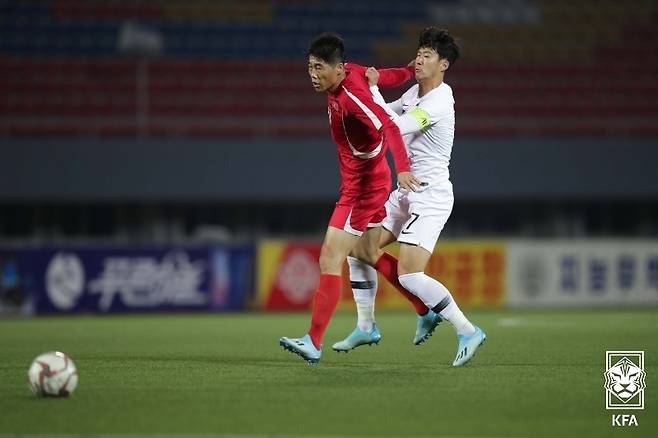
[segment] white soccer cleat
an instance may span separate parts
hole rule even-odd
[[[469,336],[465,335],[458,335],[459,342],[457,354],[452,366],[462,366],[471,360],[474,356],[478,348],[483,344],[486,339],[486,335],[477,325],[475,333]]]
[[[427,314],[421,316],[419,315],[417,319],[417,325],[415,334],[413,342],[414,345],[420,345],[431,337],[435,329],[442,320],[443,320],[441,316],[433,311],[434,310],[429,309]]]
[[[284,349],[298,355],[310,364],[314,364],[319,362],[321,355],[321,350],[316,348],[312,342],[311,337],[307,334],[301,338],[292,338],[284,337],[280,338],[279,343]]]

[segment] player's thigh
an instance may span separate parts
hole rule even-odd
[[[379,241],[379,248],[383,249],[384,248],[397,240],[397,237],[389,230],[384,227],[381,228],[381,229]]]
[[[398,275],[402,275],[419,272],[424,272],[425,269],[430,259],[432,253],[426,249],[418,245],[414,245],[405,243],[401,243],[398,261]]]
[[[358,230],[363,233],[372,228],[380,227],[386,215],[386,211],[384,205],[389,194],[389,187],[378,187],[370,189],[359,194],[355,197],[355,201],[349,217],[348,222],[353,229]]]
[[[380,226],[385,216],[385,212],[384,205],[389,193],[388,187],[375,187],[356,194],[342,195],[337,203],[328,225],[360,237],[369,228]]]
[[[409,195],[409,218],[403,225],[398,236],[398,241],[402,243],[407,243],[411,245],[417,245],[432,253],[440,235],[451,214],[454,201],[452,194],[452,186],[447,184],[447,187],[443,186],[420,193],[413,193]]]
[[[361,227],[365,226],[366,229],[361,239],[352,253],[353,256],[369,264],[374,265],[381,255],[379,243],[381,232],[381,226],[386,217],[386,210],[384,206],[389,195],[389,191],[388,187],[380,187],[363,194],[359,199],[352,213],[352,221],[354,227]]]
[[[357,199],[354,197],[341,197],[336,204],[329,221],[329,226],[341,230],[359,237],[363,234],[367,226],[367,222],[363,223],[356,223],[354,216],[355,209],[357,209]]]
[[[342,270],[343,263],[348,255],[359,241],[360,237],[350,233],[344,230],[329,226],[326,233],[321,250],[320,257],[320,269],[322,273],[327,274],[340,275]]]
[[[409,218],[407,194],[399,189],[391,192],[385,204],[386,216],[382,223],[383,228],[387,231],[381,236],[387,240],[382,242],[380,244],[381,247],[387,246],[385,245],[392,242],[388,241],[391,235],[396,240],[402,228]]]

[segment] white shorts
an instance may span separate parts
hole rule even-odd
[[[451,181],[446,181],[441,183],[428,185],[427,187],[415,192],[411,192],[400,188],[391,192],[385,206],[387,215],[382,226],[394,234],[399,242],[418,245],[432,253],[440,234],[452,211],[454,199]]]

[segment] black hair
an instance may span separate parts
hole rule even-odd
[[[451,65],[456,62],[460,55],[460,48],[452,35],[447,30],[438,28],[433,26],[431,26],[424,29],[420,34],[418,48],[430,48],[435,50],[438,54],[440,59],[447,59]]]
[[[313,40],[308,49],[308,56],[314,56],[331,65],[335,65],[341,62],[345,62],[345,52],[343,40],[340,36],[334,33],[328,32],[320,35]]]

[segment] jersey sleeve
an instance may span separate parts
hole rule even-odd
[[[373,96],[368,90],[362,90],[358,88],[349,89],[344,87],[347,97],[347,108],[349,112],[363,123],[372,126],[382,133],[392,154],[397,173],[408,171],[410,170],[410,164],[406,148],[402,139],[400,131],[396,124],[392,121],[391,116],[382,106],[374,101]]]
[[[389,108],[397,115],[402,115],[403,109],[402,99],[400,98],[392,102],[387,103],[388,108]]]
[[[416,107],[407,113],[399,115],[402,112],[397,112],[392,116],[402,135],[420,132],[425,130],[439,121],[454,110],[452,99],[449,101],[432,101]],[[398,100],[399,104],[401,109],[401,103],[399,98]]]
[[[384,88],[392,88],[403,85],[414,77],[414,72],[413,67],[402,67],[400,68],[385,68],[377,69],[379,75],[378,85]],[[350,71],[365,79],[365,73],[367,68],[361,65],[353,63],[348,63],[347,66]]]
[[[348,71],[360,77],[365,78],[365,73],[367,69],[365,66],[351,62],[345,64]]]
[[[399,115],[395,111],[391,105],[386,103],[385,100],[379,90],[377,85],[370,86],[370,88],[374,101],[378,104],[383,107],[390,117],[394,118]],[[401,107],[401,103],[399,106],[401,111],[402,105]]]
[[[379,75],[378,86],[385,88],[391,88],[403,85],[405,83],[410,80],[414,77],[414,72],[412,67],[403,67],[401,68],[387,68],[377,69]]]
[[[395,102],[386,103],[377,85],[370,86],[370,90],[376,103],[377,103],[384,107],[387,112],[390,116],[394,118],[399,117],[402,113],[403,109],[402,102],[401,98],[394,101]]]

